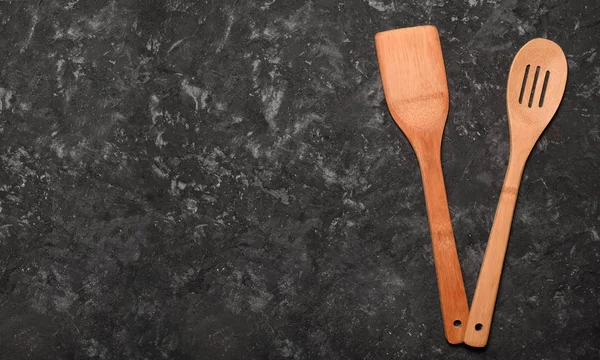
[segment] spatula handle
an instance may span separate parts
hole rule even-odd
[[[426,202],[438,286],[445,334],[447,341],[452,344],[463,343],[465,325],[468,319],[469,309],[454,237],[448,205],[441,164],[440,151],[434,151],[428,150],[419,158]]]
[[[524,166],[526,159],[518,160],[510,159],[503,186],[481,268],[467,324],[464,342],[470,346],[483,347],[487,344],[498,290],[514,212],[519,187]]]

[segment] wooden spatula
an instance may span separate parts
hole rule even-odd
[[[471,308],[464,341],[469,345],[481,348],[487,344],[505,255],[518,191],[524,167],[531,150],[557,110],[564,93],[568,70],[566,58],[561,48],[555,43],[549,40],[539,38],[530,41],[520,49],[514,59],[510,69],[506,94],[508,117],[510,132],[510,154],[508,166],[478,280]]]
[[[376,35],[375,40],[379,65],[385,96],[391,115],[407,137],[415,151],[420,165],[433,248],[434,259],[446,339],[453,344],[462,343],[464,334],[464,326],[468,317],[468,305],[455,243],[448,206],[441,164],[441,140],[447,117],[449,102],[447,83],[441,46],[437,30],[434,26],[421,26],[380,32]]]

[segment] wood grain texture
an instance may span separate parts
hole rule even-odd
[[[487,345],[499,285],[521,178],[524,167],[533,147],[557,110],[565,89],[568,68],[565,56],[561,48],[553,42],[545,39],[534,39],[521,48],[515,57],[510,69],[507,88],[507,107],[510,132],[510,157],[504,182],[481,268],[466,330],[464,342],[477,348]]]
[[[380,71],[387,103],[393,118],[408,138],[416,153],[420,165],[423,183],[432,242],[433,252],[446,339],[453,344],[462,343],[465,325],[468,317],[468,304],[454,238],[441,165],[441,142],[448,111],[449,101],[446,76],[439,36],[436,28],[432,26],[421,26],[377,33],[375,40]]]

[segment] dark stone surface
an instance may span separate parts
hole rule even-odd
[[[382,359],[386,358],[461,359],[589,359],[600,358],[600,184],[600,9],[597,1],[435,0],[298,1],[86,0],[4,0],[0,2],[0,322],[0,359]],[[468,294],[471,299],[509,153],[504,91],[509,65],[517,49],[533,37],[547,37],[560,43],[568,57],[570,74],[564,101],[526,166],[502,280],[490,343],[484,351],[448,345],[443,336],[422,187],[414,153],[386,110],[372,38],[380,30],[432,23],[440,30],[452,99],[443,145],[443,160],[449,200]]]

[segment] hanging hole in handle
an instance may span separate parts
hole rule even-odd
[[[478,331],[482,330],[483,326],[481,323],[477,323],[475,326],[475,330]]]
[[[458,328],[462,325],[462,322],[459,320],[455,320],[453,323],[454,326]]]

